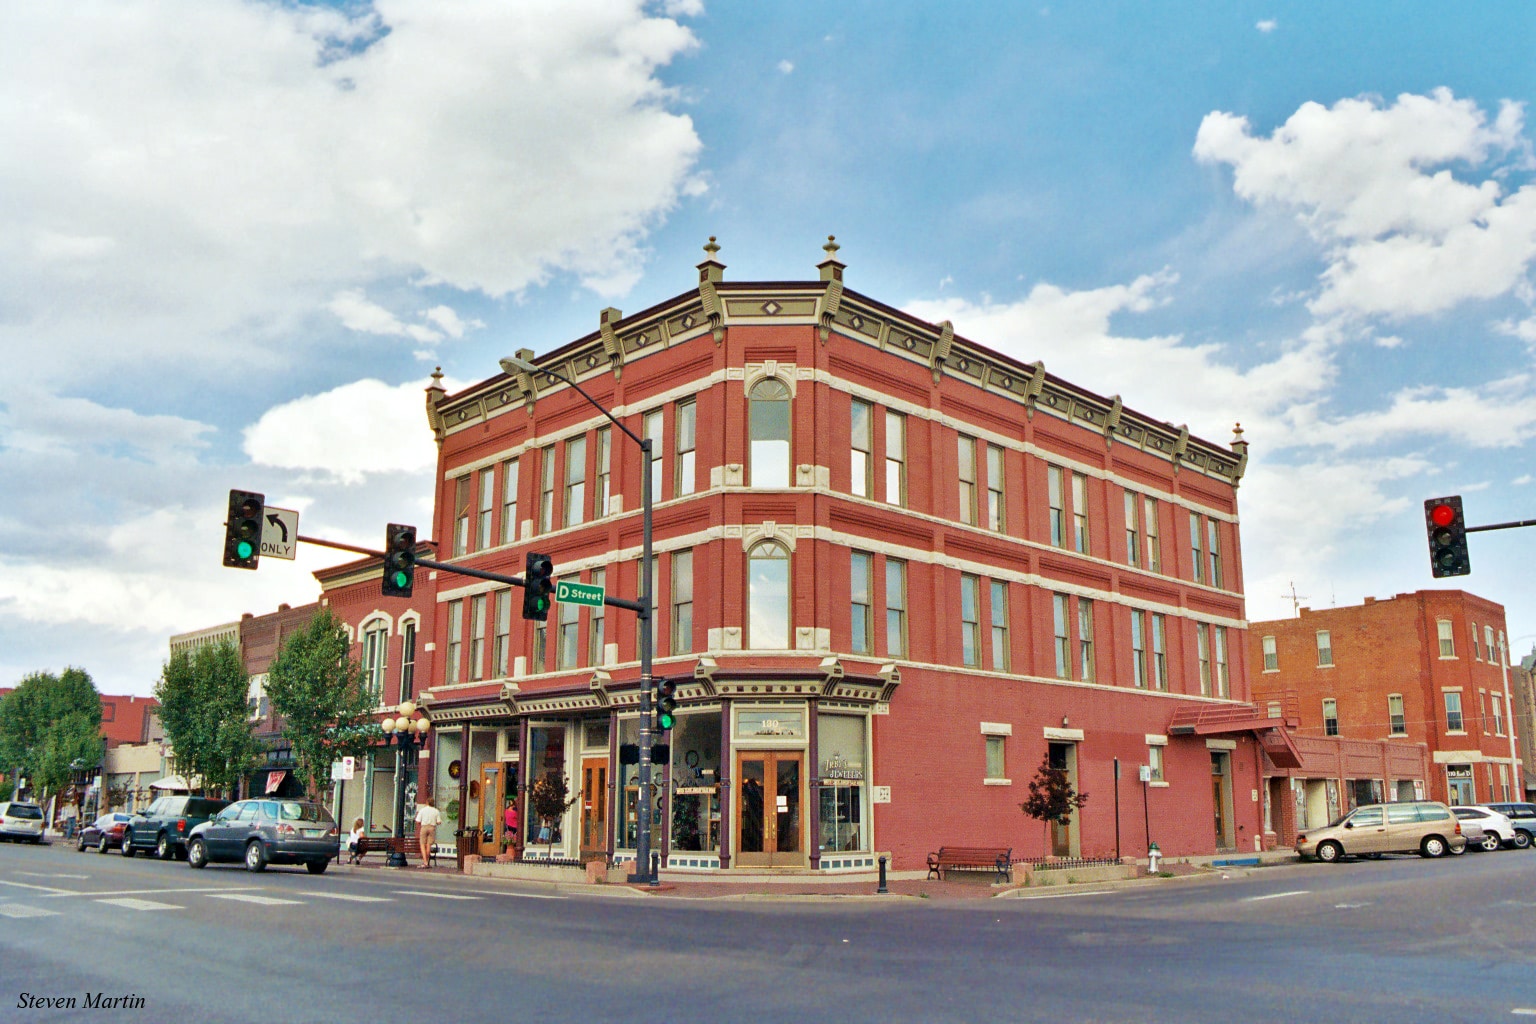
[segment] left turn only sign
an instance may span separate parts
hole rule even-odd
[[[264,506],[261,541],[261,556],[295,560],[298,540],[298,511]]]

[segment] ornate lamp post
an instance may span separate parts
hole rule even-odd
[[[392,742],[397,746],[396,785],[396,807],[394,833],[396,841],[386,861],[386,866],[404,868],[408,866],[404,850],[405,828],[405,779],[407,764],[415,762],[419,749],[425,746],[431,725],[426,717],[413,718],[418,709],[412,701],[406,701],[397,706],[398,717],[386,717],[380,724],[387,745]]]

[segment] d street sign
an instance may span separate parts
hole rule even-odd
[[[604,603],[605,590],[602,586],[564,581],[557,581],[555,597],[555,601],[595,607],[601,607]]]
[[[263,512],[261,543],[261,556],[295,560],[298,540],[298,511],[265,506]]]

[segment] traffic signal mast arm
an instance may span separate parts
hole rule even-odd
[[[1465,532],[1469,533],[1532,526],[1536,526],[1536,519],[1529,520],[1513,521],[1504,523],[1479,526],[1469,526],[1465,528]]]

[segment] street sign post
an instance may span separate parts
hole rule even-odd
[[[605,592],[604,586],[565,581],[557,581],[555,596],[556,601],[601,608],[604,604]]]
[[[261,555],[291,560],[295,560],[298,540],[298,511],[264,506],[261,539]]]

